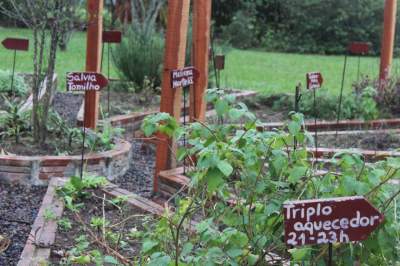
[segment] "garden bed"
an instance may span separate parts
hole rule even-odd
[[[50,184],[37,217],[30,236],[26,243],[19,265],[32,265],[31,263],[45,262],[57,265],[67,262],[77,264],[92,265],[96,257],[102,266],[113,261],[124,262],[124,258],[131,261],[135,258],[140,261],[139,253],[142,244],[135,235],[135,231],[147,228],[151,228],[153,221],[152,215],[161,215],[165,210],[159,205],[111,184],[104,187],[85,189],[86,196],[73,203],[82,205],[76,213],[65,207],[56,192],[60,188],[66,184],[66,179],[53,178]],[[99,226],[104,216],[106,220],[105,227]],[[108,232],[103,235],[104,229]],[[93,250],[99,251],[100,255]],[[62,193],[58,195],[66,195]]]
[[[7,155],[0,155],[0,180],[16,183],[15,182],[36,185],[45,184],[53,177],[75,175],[79,173],[81,166],[81,155],[67,156],[29,156]],[[129,167],[130,157],[130,151],[131,145],[128,141],[119,140],[113,149],[108,151],[96,153],[86,154],[84,159],[85,167],[85,171],[89,174],[103,175],[111,180],[125,173]]]
[[[0,251],[0,265],[4,265],[11,266],[16,265],[29,235],[33,223],[36,217],[42,200],[46,190],[44,187],[33,187],[29,188],[24,186],[13,184],[7,184],[0,182],[0,234],[10,240],[8,248],[2,253]]]

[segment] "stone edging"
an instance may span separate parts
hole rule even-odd
[[[34,185],[43,185],[47,183],[49,179],[55,177],[76,175],[79,174],[81,163],[81,155],[67,156],[28,156],[6,155],[0,155],[0,180],[4,180],[13,183],[20,183]],[[85,155],[85,171],[91,174],[104,176],[111,180],[124,173],[128,170],[131,156],[131,144],[123,140],[118,140],[113,150]]]

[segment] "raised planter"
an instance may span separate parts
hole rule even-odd
[[[51,255],[51,249],[55,241],[58,228],[57,220],[62,217],[64,209],[64,203],[56,196],[56,189],[65,183],[66,179],[62,178],[53,178],[50,182],[38,214],[31,231],[19,261],[18,266],[48,265],[47,264]],[[164,208],[159,204],[123,189],[113,184],[109,184],[102,190],[106,193],[114,197],[123,196],[127,196],[127,203],[136,208],[140,212],[160,216],[164,214]],[[46,210],[51,210],[55,215],[54,219],[49,221],[45,219],[45,214]]]
[[[370,130],[391,129],[395,129],[400,128],[400,119],[382,119],[378,120],[365,121],[361,120],[342,120],[338,123],[335,121],[324,121],[315,123],[313,122],[309,122],[305,123],[305,129],[311,132],[314,132],[316,128],[319,131],[324,131],[359,130],[363,129]],[[275,122],[273,123],[266,123],[261,126],[260,125],[260,129],[267,130],[271,130],[284,127],[285,123],[281,122]]]
[[[28,156],[6,155],[0,155],[0,180],[15,183],[20,183],[32,185],[45,185],[52,177],[78,175],[81,167],[81,155],[67,156]],[[131,144],[123,140],[118,140],[113,150],[85,155],[85,171],[89,174],[106,176],[110,181],[128,170],[131,154]]]

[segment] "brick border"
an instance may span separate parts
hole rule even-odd
[[[312,122],[305,122],[305,128],[307,131],[314,132],[316,129],[320,131],[326,131],[357,130],[366,129],[371,130],[371,129],[375,130],[386,129],[396,129],[400,128],[400,119],[381,119],[377,120],[366,121],[360,120],[342,120],[338,123],[335,121],[319,121],[316,125]],[[260,129],[265,130],[271,130],[284,127],[285,123],[281,122],[274,122],[272,123],[266,123],[259,127]]]
[[[57,221],[62,215],[64,208],[64,203],[56,195],[56,188],[62,185],[65,181],[64,179],[54,178],[50,182],[46,193],[44,197],[40,208],[31,230],[17,266],[26,266],[41,265],[41,263],[48,262],[51,254],[51,247],[54,243],[58,226]],[[55,215],[55,219],[48,221],[44,218],[45,211],[49,209],[52,210]]]
[[[81,155],[67,156],[28,156],[6,155],[0,155],[0,180],[4,180],[13,183],[19,183],[33,185],[45,185],[52,177],[69,176],[79,174],[81,163]],[[85,161],[86,165],[85,169],[89,174],[100,175],[104,176],[111,180],[124,173],[128,170],[131,156],[131,145],[128,141],[122,140],[118,140],[113,150],[85,155]]]

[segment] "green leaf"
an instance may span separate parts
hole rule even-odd
[[[295,168],[291,169],[289,174],[288,181],[293,184],[298,182],[304,175],[305,177],[305,175],[307,171],[307,167],[301,166],[297,166],[299,167],[293,167]]]
[[[215,192],[224,182],[224,175],[220,170],[215,168],[212,168],[208,170],[207,174],[204,179],[207,184],[210,193],[211,193]]]
[[[310,257],[312,249],[310,248],[302,248],[300,249],[291,249],[290,248],[289,253],[291,253],[293,260],[297,262],[306,260]]]
[[[119,263],[114,257],[110,256],[105,256],[104,258],[104,262],[107,263],[111,264],[118,265]]]
[[[288,125],[289,133],[294,136],[298,134],[298,132],[299,134],[301,129],[301,125],[300,123],[295,121],[290,121]]]
[[[233,168],[230,163],[225,160],[223,161],[219,161],[217,165],[218,169],[227,177],[228,177],[232,174],[233,170]]]
[[[151,250],[158,245],[158,242],[150,240],[145,240],[142,247],[142,251],[145,253],[147,253]]]

